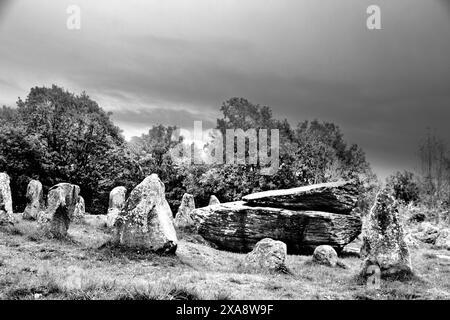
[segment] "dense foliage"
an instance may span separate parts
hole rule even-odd
[[[85,94],[75,95],[54,85],[50,88],[32,88],[25,101],[18,99],[17,108],[3,107],[0,111],[0,171],[5,171],[11,176],[15,210],[20,211],[24,208],[26,186],[30,179],[40,179],[46,190],[57,183],[66,181],[80,185],[88,212],[96,214],[106,213],[109,192],[114,186],[125,185],[129,191],[150,173],[157,173],[165,184],[167,197],[171,208],[175,212],[185,191],[194,194],[198,206],[206,205],[210,195],[214,194],[222,201],[233,201],[248,193],[269,189],[286,188],[342,179],[354,179],[360,182],[362,194],[370,194],[377,182],[363,151],[356,145],[347,144],[339,127],[332,123],[315,121],[300,122],[294,129],[286,120],[273,119],[271,108],[254,104],[243,98],[233,98],[224,102],[220,109],[224,117],[217,120],[217,131],[224,133],[228,129],[279,129],[279,169],[272,175],[261,175],[261,164],[209,164],[175,163],[169,154],[170,150],[183,140],[173,138],[177,128],[173,126],[154,125],[147,133],[126,142],[121,134],[120,129],[114,125],[107,113]],[[363,210],[367,205],[367,200],[363,196],[361,206]]]

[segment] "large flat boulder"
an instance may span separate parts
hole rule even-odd
[[[289,189],[275,190],[260,192],[244,196],[242,200],[246,201],[249,205],[262,206],[300,210],[309,210],[330,212],[344,214],[349,214],[356,206],[358,198],[358,190],[356,184],[352,182],[342,181],[319,184]]]
[[[311,252],[317,246],[327,244],[339,250],[358,236],[361,231],[361,220],[359,216],[338,214],[316,211],[298,211],[280,208],[251,206],[242,201],[214,205],[196,209],[191,213],[196,225],[197,232],[205,239],[217,245],[221,249],[237,252],[248,252],[252,250],[257,242],[265,238],[271,238],[286,243],[288,252],[293,253]]]
[[[175,253],[177,246],[177,237],[173,221],[173,216],[169,205],[165,197],[165,186],[155,173],[146,178],[137,186],[133,190],[126,201],[124,208],[120,213],[115,223],[116,231],[116,242],[118,245],[132,249],[141,249],[145,251],[151,251],[163,253]]]

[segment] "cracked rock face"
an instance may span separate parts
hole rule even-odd
[[[44,215],[39,217],[39,222],[46,225],[53,236],[57,238],[62,238],[66,236],[70,224],[74,218],[75,209],[79,199],[80,186],[68,183],[60,183],[50,188],[48,195],[48,205]]]
[[[6,224],[14,222],[13,216],[12,201],[10,185],[10,180],[9,176],[5,173],[0,173],[0,224]]]
[[[249,205],[242,201],[237,201],[199,208],[193,211],[193,218],[195,222],[197,232],[205,239],[215,244],[220,249],[237,252],[248,252],[252,250],[257,242],[265,238],[270,238],[285,242],[289,253],[299,253],[312,252],[317,245],[327,244],[337,249],[343,248],[347,244],[354,240],[361,232],[361,220],[359,216],[351,215],[335,214],[327,212],[300,210],[291,210],[280,208],[266,207]]]
[[[123,209],[120,213],[115,223],[116,231],[116,242],[123,247],[146,250],[164,253],[175,253],[177,246],[177,238],[174,226],[172,213],[165,197],[165,187],[156,174],[152,174],[141,182],[130,194]]]
[[[107,227],[112,228],[114,225],[118,216],[125,205],[127,189],[123,186],[118,186],[120,187],[116,187],[110,192],[109,199],[109,205],[106,222],[107,226]]]
[[[45,206],[43,198],[43,188],[41,182],[37,180],[31,180],[28,185],[26,194],[27,204],[22,216],[24,220],[25,219],[32,220],[37,220],[40,213],[45,210]]]
[[[342,181],[340,182],[335,182],[312,185],[308,186],[289,189],[267,191],[251,194],[243,197],[242,200],[246,201],[249,205],[283,208],[294,210],[309,210],[322,211],[343,214],[350,214],[356,206],[358,199],[358,190],[356,185],[351,182]]]
[[[257,243],[252,251],[246,255],[244,263],[244,268],[249,269],[260,269],[270,271],[276,271],[281,270],[285,267],[285,263],[287,255],[287,247],[285,243],[268,238],[265,238]]]
[[[186,193],[185,193],[182,198],[180,206],[174,220],[175,224],[176,227],[181,228],[188,228],[193,226],[194,222],[191,215],[193,210],[195,209],[195,203],[193,195]]]
[[[388,190],[383,190],[378,194],[374,205],[371,209],[368,215],[363,218],[363,226],[362,230],[363,246],[361,252],[362,257],[365,258],[361,273],[366,274],[367,267],[371,265],[377,265],[381,271],[381,276],[394,276],[398,274],[405,274],[412,273],[411,263],[409,250],[405,240],[405,236],[404,231],[399,219],[398,214],[397,203]]]

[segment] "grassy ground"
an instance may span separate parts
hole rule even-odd
[[[289,256],[287,264],[293,275],[249,273],[243,271],[242,264],[245,255],[219,251],[202,244],[180,239],[176,256],[162,256],[125,251],[109,246],[102,246],[112,236],[104,229],[81,223],[71,225],[69,232],[71,240],[61,241],[48,239],[39,232],[35,222],[22,221],[13,227],[0,227],[0,299],[218,299],[222,300],[231,299],[450,299],[450,260],[445,258],[450,252],[434,250],[426,246],[412,250],[412,261],[417,277],[409,282],[382,282],[382,288],[377,291],[368,291],[364,286],[357,283],[356,278],[361,261],[358,257],[349,255],[341,258],[347,268],[333,268],[312,264],[310,256]]]

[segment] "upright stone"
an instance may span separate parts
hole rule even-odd
[[[213,205],[220,204],[220,202],[218,198],[214,195],[211,195],[209,200],[209,204],[207,205],[211,206]]]
[[[80,220],[86,215],[85,208],[85,202],[83,197],[81,196],[79,196],[75,207],[74,214],[74,218]]]
[[[116,187],[110,192],[109,199],[109,206],[107,216],[107,221],[106,223],[109,228],[113,227],[115,222],[121,211],[124,207],[126,198],[126,194],[127,190],[124,186],[118,186],[120,187]]]
[[[367,268],[372,265],[376,265],[380,268],[382,277],[390,277],[403,276],[412,273],[411,261],[408,247],[404,239],[405,235],[398,216],[398,212],[397,203],[388,190],[382,190],[377,196],[375,203],[368,214],[363,219],[363,226],[362,230],[363,246],[361,252],[362,257],[365,258],[361,272],[363,276],[367,275]]]
[[[79,197],[80,187],[69,183],[60,183],[50,188],[48,195],[48,205],[44,215],[38,220],[42,223],[44,223],[52,235],[57,238],[61,238],[66,236],[70,223],[74,218],[74,213]]]
[[[5,173],[0,173],[0,224],[8,224],[14,222],[13,216],[12,201],[10,185],[10,180],[9,176]]]
[[[28,185],[26,194],[27,204],[22,216],[24,220],[25,219],[32,220],[37,220],[40,212],[45,210],[45,206],[43,198],[43,188],[41,183],[37,180],[31,180]]]
[[[193,226],[194,222],[191,215],[193,210],[195,210],[195,203],[193,195],[186,193],[185,193],[182,198],[178,211],[175,218],[175,226],[179,228],[188,228]]]
[[[120,213],[115,224],[116,228],[116,242],[123,247],[146,250],[164,253],[175,253],[177,246],[177,238],[174,226],[172,213],[165,197],[165,187],[156,174],[152,174],[141,182],[130,194],[125,204],[124,208]]]

